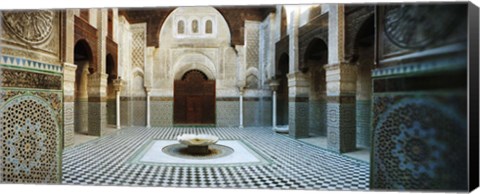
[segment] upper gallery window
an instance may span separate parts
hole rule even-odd
[[[211,20],[207,20],[205,24],[205,33],[208,34],[212,34],[212,22]]]
[[[181,21],[178,21],[177,26],[177,33],[180,34],[184,34],[185,32],[185,24],[183,20],[179,20]]]
[[[191,15],[193,16],[177,15],[173,21],[174,22],[172,27],[173,31],[175,37],[180,38],[211,38],[216,37],[217,28],[216,20],[215,16],[208,15],[204,16]]]
[[[198,21],[197,20],[193,20],[191,24],[192,26],[192,32],[194,33],[198,33]]]

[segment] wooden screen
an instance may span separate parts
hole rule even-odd
[[[174,80],[174,124],[215,124],[215,80],[208,80],[206,76],[200,71],[193,70],[186,73],[181,80]]]

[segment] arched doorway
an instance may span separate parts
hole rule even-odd
[[[75,101],[74,126],[75,133],[88,134],[88,123],[89,125],[88,116],[88,76],[91,72],[89,71],[92,69],[89,64],[92,64],[92,51],[88,43],[84,40],[80,40],[75,44],[74,51],[74,62],[77,66],[75,76],[75,81],[74,88],[75,92],[74,97]]]
[[[370,148],[371,130],[370,121],[372,112],[371,107],[372,99],[372,86],[373,88],[371,73],[374,63],[374,37],[375,33],[374,26],[374,17],[372,15],[363,23],[356,35],[354,46],[354,54],[353,61],[351,61],[357,65],[356,98],[356,137],[357,147],[366,148]]]
[[[190,70],[185,73],[180,80],[174,80],[174,124],[215,124],[215,80],[209,80],[207,76],[202,72],[198,70]]]
[[[288,125],[289,123],[289,118],[288,114],[289,110],[288,104],[289,100],[288,91],[288,80],[287,75],[289,71],[289,58],[288,54],[284,53],[280,56],[278,63],[277,76],[279,83],[277,94],[277,113],[276,111],[277,117],[277,126],[281,126]]]
[[[116,78],[116,73],[115,62],[113,57],[111,54],[107,54],[106,59],[106,72],[104,72],[108,75],[107,82],[107,124],[110,125],[116,125],[116,98],[115,89],[113,85],[113,80],[117,79]]]
[[[328,62],[328,48],[326,43],[322,40],[318,38],[313,38],[315,39],[311,40],[306,49],[304,57],[309,77],[310,75],[309,110],[309,127],[309,136],[312,137],[322,136],[326,136],[327,127],[326,125],[327,121],[326,106],[327,103],[326,98],[326,72],[324,67]]]

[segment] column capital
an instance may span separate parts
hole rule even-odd
[[[147,95],[149,95],[151,91],[151,87],[144,87],[146,92],[147,92]]]
[[[246,85],[246,80],[238,80],[236,84],[236,85],[240,90],[244,90],[243,89]]]
[[[113,84],[115,91],[120,92],[123,87],[124,84],[123,83],[124,81],[120,78],[116,78],[118,79],[113,80]]]
[[[243,95],[245,90],[245,87],[239,87],[239,91],[240,95]]]
[[[279,85],[279,81],[277,79],[273,79],[273,78],[269,80],[268,83],[272,91],[276,91],[277,90]]]

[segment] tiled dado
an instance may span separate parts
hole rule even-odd
[[[372,110],[371,111],[372,102],[369,100],[357,100],[356,103],[356,141],[357,147],[370,147],[371,133],[370,135],[371,127],[370,122],[371,118],[371,114]]]
[[[62,127],[63,123],[63,96],[61,86],[54,83],[58,80],[60,84],[62,79],[62,74],[54,71],[62,69],[58,66],[49,66],[45,64],[28,60],[24,60],[1,56],[2,85],[0,92],[0,182],[13,183],[57,183],[61,181],[61,156],[63,133]],[[13,72],[17,77],[8,78]],[[21,65],[27,65],[27,67],[22,67]],[[30,83],[28,86],[23,83]],[[4,62],[8,58],[8,63]],[[28,67],[29,63],[32,67]]]
[[[244,122],[244,126],[248,127],[251,126],[271,126],[272,120],[271,122],[272,116],[271,118],[272,110],[272,103],[270,99],[262,99],[264,100],[245,101],[244,104],[243,108]]]
[[[173,126],[173,101],[167,100],[159,100],[153,101],[152,99],[151,106],[151,124],[153,127],[168,126]]]
[[[219,127],[225,127],[229,126],[231,127],[235,126],[235,127],[239,126],[239,110],[240,106],[238,101],[233,101],[235,100],[229,101],[220,101],[217,97],[216,108],[216,126]]]
[[[452,57],[432,59],[429,61],[417,61],[402,65],[398,66],[394,66],[379,68],[372,70],[372,77],[374,78],[385,77],[389,77],[408,74],[416,74],[435,73],[443,71],[461,70],[465,69],[466,57],[462,55],[458,55]],[[447,49],[454,49],[452,50],[464,49],[464,46],[460,45],[452,45],[454,46]],[[389,62],[384,60],[380,63],[384,63]]]
[[[289,97],[288,112],[289,116],[289,135],[295,138],[297,138],[308,137],[309,129],[309,124],[310,124],[308,120],[309,118],[309,101],[308,97]]]
[[[310,100],[309,103],[309,129],[310,127],[309,134],[316,136],[326,136],[326,123],[327,116],[326,111],[326,101],[322,100]]]
[[[0,57],[0,62],[3,66],[2,69],[9,66],[12,67],[17,67],[23,69],[30,69],[30,71],[35,71],[35,70],[39,71],[57,73],[63,73],[63,67],[58,65],[50,64],[31,60],[23,58],[10,56],[2,55]]]

